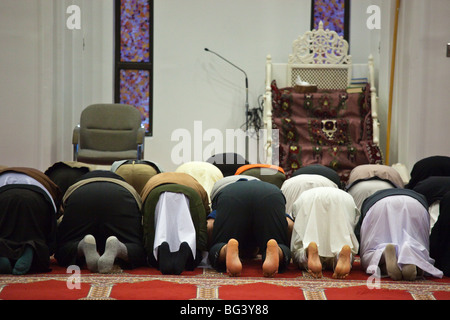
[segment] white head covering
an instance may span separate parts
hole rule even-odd
[[[286,199],[286,213],[292,216],[292,205],[304,191],[317,187],[329,187],[338,188],[338,186],[331,180],[323,176],[315,174],[303,174],[291,177],[285,181],[281,187],[281,190],[284,195]]]
[[[211,199],[210,195],[215,182],[223,178],[223,175],[219,168],[212,164],[207,162],[197,161],[193,161],[191,162],[187,162],[179,166],[174,172],[182,172],[190,175],[196,179],[200,183],[207,193],[209,198]]]

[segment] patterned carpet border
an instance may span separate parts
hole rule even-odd
[[[372,286],[373,290],[385,289],[407,291],[414,300],[435,300],[434,292],[444,292],[444,300],[450,300],[450,283],[430,280],[402,281],[390,281],[386,279],[380,279],[376,283],[368,282],[369,277],[364,280],[339,280],[326,277],[315,279],[305,272],[301,272],[300,276],[292,278],[284,278],[277,276],[273,278],[255,277],[237,277],[233,278],[211,269],[205,268],[202,273],[196,275],[180,276],[145,274],[132,274],[124,272],[109,274],[83,273],[79,275],[79,282],[90,285],[89,294],[82,299],[111,299],[110,294],[116,284],[135,284],[140,282],[159,281],[184,285],[192,285],[197,287],[197,293],[193,300],[218,300],[220,288],[226,286],[240,286],[250,284],[261,284],[272,285],[282,288],[297,288],[303,291],[304,299],[309,300],[327,300],[325,289],[337,289],[368,286]],[[27,284],[52,280],[69,283],[74,277],[70,274],[38,274],[24,276],[0,275],[0,297],[3,289],[10,285],[19,284]],[[341,299],[346,300],[345,296]]]

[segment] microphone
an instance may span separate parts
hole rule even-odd
[[[246,88],[248,88],[248,79],[247,75],[245,71],[234,64],[217,53],[213,51],[208,49],[208,48],[203,49],[208,52],[210,52],[221,58],[223,60],[230,64],[239,70],[244,73],[246,82]]]
[[[214,54],[239,70],[244,73],[245,77],[246,95],[246,101],[245,105],[246,111],[246,119],[245,123],[246,127],[246,133],[248,133],[249,125],[249,117],[253,113],[249,112],[248,93],[248,79],[247,75],[245,71],[234,64],[217,53],[207,48],[203,49],[206,51]],[[249,138],[246,134],[245,145],[246,143],[245,152],[246,153],[245,158],[248,159],[249,157]]]
[[[244,73],[245,77],[246,93],[246,122],[247,128],[246,128],[248,131],[248,118],[249,114],[248,91],[248,79],[247,75],[245,71],[234,64],[217,53],[207,48],[203,49],[206,51],[214,54],[220,58],[233,66],[239,70]]]

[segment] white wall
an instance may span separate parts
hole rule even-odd
[[[106,103],[113,102],[114,32],[114,9],[112,0],[93,1],[89,0],[40,0],[53,7],[53,16],[47,16],[52,22],[53,37],[48,49],[51,49],[53,56],[53,68],[49,76],[54,81],[52,106],[54,114],[54,127],[53,144],[54,158],[50,159],[50,163],[63,160],[72,160],[72,130],[79,120],[81,112],[86,106],[95,103]],[[71,5],[76,5],[80,7],[81,13],[81,29],[69,30],[65,23],[71,14],[65,11]]]
[[[39,42],[40,30],[39,2],[31,0],[24,1],[19,5],[14,1],[1,1],[0,6],[0,95],[1,99],[0,106],[0,162],[9,165],[16,163],[23,165],[36,165],[39,161],[40,156],[38,146],[43,137],[43,133],[37,120],[40,116],[40,112],[44,110],[41,99],[42,85],[40,81],[42,50]]]
[[[177,165],[171,157],[171,151],[182,139],[171,140],[172,133],[179,128],[185,128],[190,132],[192,141],[203,142],[201,150],[206,150],[211,143],[198,135],[194,136],[194,121],[202,121],[202,133],[212,128],[217,128],[225,134],[226,129],[239,129],[245,122],[245,89],[244,74],[214,55],[204,51],[205,47],[215,51],[247,72],[249,83],[249,100],[250,108],[258,106],[258,97],[264,93],[265,85],[265,59],[269,53],[272,57],[273,62],[286,62],[294,40],[310,28],[311,0],[284,0],[280,1],[262,0],[231,0],[223,1],[194,0],[187,2],[176,0],[156,0],[154,9],[155,13],[154,98],[154,137],[147,139],[145,157],[163,164],[168,169],[174,169]],[[350,28],[353,62],[358,63],[366,63],[371,49],[366,44],[370,39],[367,28],[362,28],[361,24],[365,27],[365,5],[369,0],[355,2],[351,9],[357,18]],[[208,155],[196,154],[193,147],[191,153],[192,160],[206,159]],[[222,151],[238,151],[245,156],[245,150],[227,150],[224,140]],[[361,39],[365,40],[364,44],[359,45]],[[254,159],[256,155],[249,154]]]
[[[245,121],[245,95],[243,74],[213,54],[204,51],[205,46],[219,53],[247,72],[249,80],[249,100],[251,108],[258,106],[258,97],[264,92],[265,58],[270,53],[274,62],[285,62],[291,50],[292,41],[310,28],[310,0],[156,0],[154,7],[154,124],[153,137],[146,138],[145,158],[158,162],[167,170],[175,169],[178,164],[172,161],[171,152],[181,141],[171,141],[172,133],[178,129],[187,129],[193,139],[202,144],[200,150],[204,149],[211,143],[200,136],[209,129],[216,128],[221,131],[239,128]],[[91,103],[113,101],[113,0],[1,0],[0,5],[0,93],[2,100],[0,107],[0,164],[30,166],[44,170],[54,162],[72,159],[71,135],[82,109]],[[390,54],[390,44],[393,0],[360,0],[352,2],[352,15],[350,35],[351,52],[354,63],[366,63],[369,53],[374,54],[376,62],[383,136],[387,106]],[[423,28],[422,36],[430,39],[429,46],[422,50],[422,55],[441,54],[441,43],[449,27],[445,25],[447,0],[431,0],[436,4],[415,12],[419,20],[424,18],[433,27]],[[369,4],[378,4],[382,10],[382,30],[368,30],[365,25],[367,17],[366,9]],[[450,61],[439,56],[439,60],[426,63],[427,72],[422,72],[433,84],[436,71],[442,84],[449,73],[441,67]],[[82,30],[68,30],[65,25],[67,17],[66,8],[72,4],[80,5],[82,12]],[[430,86],[426,98],[431,98],[434,104],[448,101],[448,96]],[[433,140],[448,132],[449,126],[441,126],[437,135],[433,129],[424,129]],[[415,152],[403,155],[409,159],[399,159],[409,164],[421,154]],[[437,115],[425,122],[432,128],[443,118]],[[194,121],[203,121],[199,135],[194,137]],[[424,143],[425,152],[432,153],[439,149]],[[446,27],[445,31],[435,32],[434,28]],[[401,36],[408,41],[408,29]],[[399,70],[398,77],[402,80],[403,74]]]
[[[203,144],[199,150],[204,150],[211,143],[197,134],[194,138],[194,121],[201,121],[202,129],[197,131],[201,135],[209,129],[216,128],[223,132],[224,138],[222,145],[223,151],[235,151],[226,149],[225,129],[238,129],[245,123],[245,75],[240,71],[211,53],[205,52],[205,47],[218,53],[245,71],[248,75],[250,108],[257,107],[258,97],[264,93],[265,61],[267,54],[271,54],[274,60],[286,61],[293,41],[299,34],[309,29],[310,19],[310,0],[287,0],[279,1],[257,0],[217,0],[213,1],[203,0],[182,1],[178,0],[156,0],[154,8],[155,15],[154,78],[154,136],[146,141],[146,157],[162,164],[166,170],[175,169],[178,164],[171,159],[171,150],[182,142],[182,138],[171,141],[172,132],[180,128],[187,129],[191,134],[192,141]],[[202,160],[203,154],[197,154],[192,146],[191,153],[192,160]],[[244,150],[238,148],[238,152],[244,155]]]
[[[44,170],[54,162],[72,159],[72,129],[78,121],[82,109],[89,104],[97,102],[113,102],[113,5],[112,0],[93,1],[89,0],[1,0],[0,5],[0,90],[0,164],[11,166],[29,166]],[[65,10],[71,5],[78,5],[81,9],[81,30],[69,30],[66,26],[66,21],[70,15]]]
[[[450,2],[446,0],[410,0],[402,2],[399,20],[399,30],[398,53],[393,107],[392,136],[393,143],[392,150],[393,161],[401,162],[411,168],[414,163],[422,158],[434,155],[443,155],[450,156],[450,144],[447,139],[450,135],[450,109],[449,105],[450,97],[450,58],[446,57],[446,46],[450,41]]]

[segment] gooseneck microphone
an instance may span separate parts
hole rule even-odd
[[[247,75],[245,71],[234,64],[222,56],[217,53],[213,51],[208,49],[208,48],[203,49],[208,52],[210,52],[221,58],[223,60],[230,64],[239,70],[244,73],[245,77],[246,87],[248,90],[248,79]]]
[[[206,51],[214,54],[220,58],[225,61],[239,70],[244,73],[245,77],[246,95],[246,105],[245,103],[246,109],[246,130],[248,130],[248,118],[249,112],[248,93],[248,79],[247,75],[245,71],[234,64],[228,60],[217,53],[207,48],[203,49]]]
[[[249,112],[248,93],[248,78],[246,72],[228,60],[217,53],[208,49],[208,48],[203,49],[206,51],[214,54],[231,65],[239,70],[244,73],[245,77],[246,97],[246,101],[245,105],[246,111],[245,119],[246,133],[248,133],[249,126],[249,117],[251,113]],[[249,139],[248,134],[247,134],[245,138],[245,158],[249,160]]]

